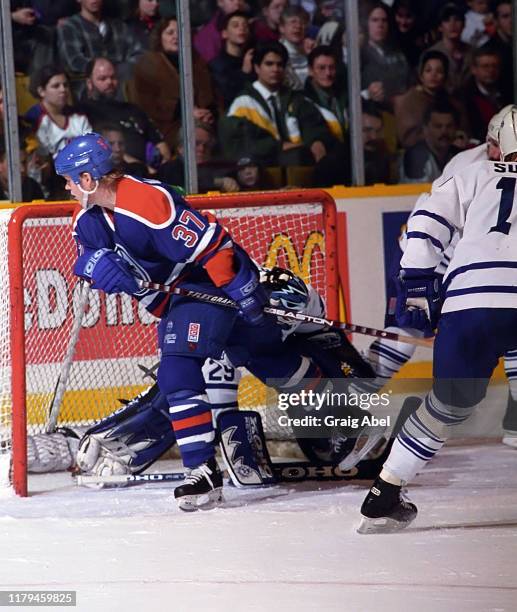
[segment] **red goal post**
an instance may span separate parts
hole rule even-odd
[[[62,375],[61,365],[67,350],[74,320],[79,310],[80,290],[72,271],[75,254],[75,246],[71,234],[71,218],[75,207],[72,203],[22,206],[9,213],[6,232],[0,232],[0,248],[3,235],[7,233],[8,266],[0,269],[3,286],[9,285],[9,300],[0,331],[0,354],[2,377],[0,384],[0,455],[11,454],[11,480],[17,495],[27,495],[27,434],[43,433],[58,382]],[[325,299],[329,318],[338,318],[339,305],[336,222],[336,208],[333,199],[323,190],[291,190],[293,191],[199,196],[188,197],[189,201],[196,208],[211,211],[260,265],[287,267],[315,286]],[[88,306],[81,322],[79,338],[73,349],[74,359],[66,384],[58,425],[91,423],[119,407],[116,399],[132,397],[149,383],[142,380],[141,366],[150,369],[158,359],[155,333],[156,321],[127,296],[107,296],[92,289],[88,298]],[[246,393],[239,391],[239,402],[254,408],[259,402],[255,383],[244,378]]]

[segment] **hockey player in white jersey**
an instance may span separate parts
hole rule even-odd
[[[424,316],[432,328],[438,323],[438,331],[434,345],[433,388],[417,411],[408,418],[396,440],[379,476],[374,483],[361,508],[362,518],[359,533],[395,531],[404,528],[416,517],[417,508],[402,497],[401,487],[412,480],[442,446],[451,433],[451,428],[465,421],[485,396],[489,380],[501,356],[517,346],[517,110],[513,109],[504,116],[498,135],[501,162],[483,161],[472,164],[435,186],[423,209],[430,214],[413,215],[408,222],[408,244],[401,261],[400,288],[397,304],[397,319],[402,326],[416,315]],[[440,315],[440,290],[435,269],[457,230],[460,237],[444,278],[443,287],[444,300]]]
[[[360,382],[365,391],[373,392],[382,386],[410,360],[416,349],[414,345],[383,339],[376,339],[369,347],[367,357],[377,375],[376,380]],[[517,108],[515,105],[507,105],[492,117],[487,130],[486,142],[475,147],[461,152],[452,158],[445,167],[441,176],[434,181],[433,186],[438,185],[457,172],[477,162],[487,160],[499,161],[499,147],[497,136],[503,118],[511,110]],[[510,388],[507,410],[503,422],[504,435],[503,443],[512,446],[517,446],[517,351],[509,351],[504,357],[504,365]],[[414,328],[416,313],[409,317],[408,326],[401,328],[396,325],[395,316],[396,292],[394,283],[392,283],[385,323],[387,331],[419,337],[432,334],[433,330],[428,328],[424,330]],[[454,252],[454,248],[459,236],[455,234],[436,268],[437,274],[441,275],[445,273]],[[418,199],[410,216],[419,214],[418,210],[428,211],[427,200],[430,194],[424,193]],[[405,232],[400,241],[401,250],[404,251],[407,243],[407,236]]]

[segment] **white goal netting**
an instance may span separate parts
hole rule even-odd
[[[87,306],[81,319],[77,340],[72,347],[73,358],[69,372],[64,371],[63,364],[68,351],[75,318],[80,315],[81,286],[71,272],[77,252],[71,234],[71,205],[59,207],[59,214],[49,205],[36,206],[23,222],[16,221],[16,232],[11,228],[11,245],[17,241],[22,262],[16,262],[12,247],[8,255],[7,230],[13,211],[2,211],[0,218],[0,271],[3,289],[0,305],[0,451],[4,456],[11,451],[21,408],[26,418],[26,432],[33,434],[44,432],[52,406],[58,403],[57,425],[87,425],[110,413],[119,406],[119,398],[129,399],[153,382],[148,375],[158,360],[156,336],[157,321],[127,295],[105,295],[101,292],[89,290]],[[313,196],[304,200],[294,192],[274,197],[263,194],[192,199],[196,207],[209,209],[259,264],[287,267],[315,286],[332,306],[337,303],[335,283],[329,283],[329,221],[323,200]],[[249,409],[262,409],[266,389],[251,376],[244,376],[239,388],[239,406]],[[23,325],[15,322],[15,336],[11,335],[14,313],[8,287],[23,293]],[[266,418],[266,436],[280,439],[284,434],[270,427]],[[13,391],[18,404],[13,421]],[[16,391],[13,387],[13,365],[15,370]],[[245,207],[223,208],[234,203]],[[21,396],[18,388],[24,386]]]

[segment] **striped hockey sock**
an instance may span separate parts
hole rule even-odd
[[[377,339],[370,346],[367,353],[366,358],[376,374],[376,378],[372,380],[361,379],[360,383],[354,383],[350,387],[359,392],[367,392],[372,393],[376,392],[386,384],[402,367],[406,362],[410,360],[416,350],[416,346],[401,342],[384,339]],[[387,327],[385,331],[406,335],[411,335],[415,337],[422,337],[422,333],[416,330],[409,330],[396,327]]]
[[[505,353],[504,358],[504,367],[505,371],[508,381],[512,398],[512,399],[517,400],[517,350],[512,350]]]
[[[441,448],[447,439],[449,426],[459,424],[468,418],[473,409],[459,409],[443,403],[431,391],[426,397],[424,402],[417,411],[410,416],[404,424],[392,447],[390,454],[384,465],[384,469],[405,483],[411,481],[414,477],[434,456]]]
[[[200,465],[215,455],[215,449],[214,445],[215,433],[212,421],[211,406],[208,402],[207,394],[200,394],[195,391],[186,390],[166,395],[169,405],[169,413],[184,464],[188,468],[194,468]]]

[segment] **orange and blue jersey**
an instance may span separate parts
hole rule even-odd
[[[87,210],[79,209],[73,217],[73,234],[80,250],[107,248],[114,250],[129,263],[138,278],[162,284],[173,285],[181,279],[193,281],[210,281],[218,287],[226,284],[234,278],[233,257],[234,251],[231,237],[212,214],[198,211],[190,207],[182,197],[168,186],[157,181],[140,179],[126,175],[117,183],[115,207],[112,211],[97,205]],[[152,290],[143,290],[134,296],[155,316],[161,316],[168,302],[168,296]]]

